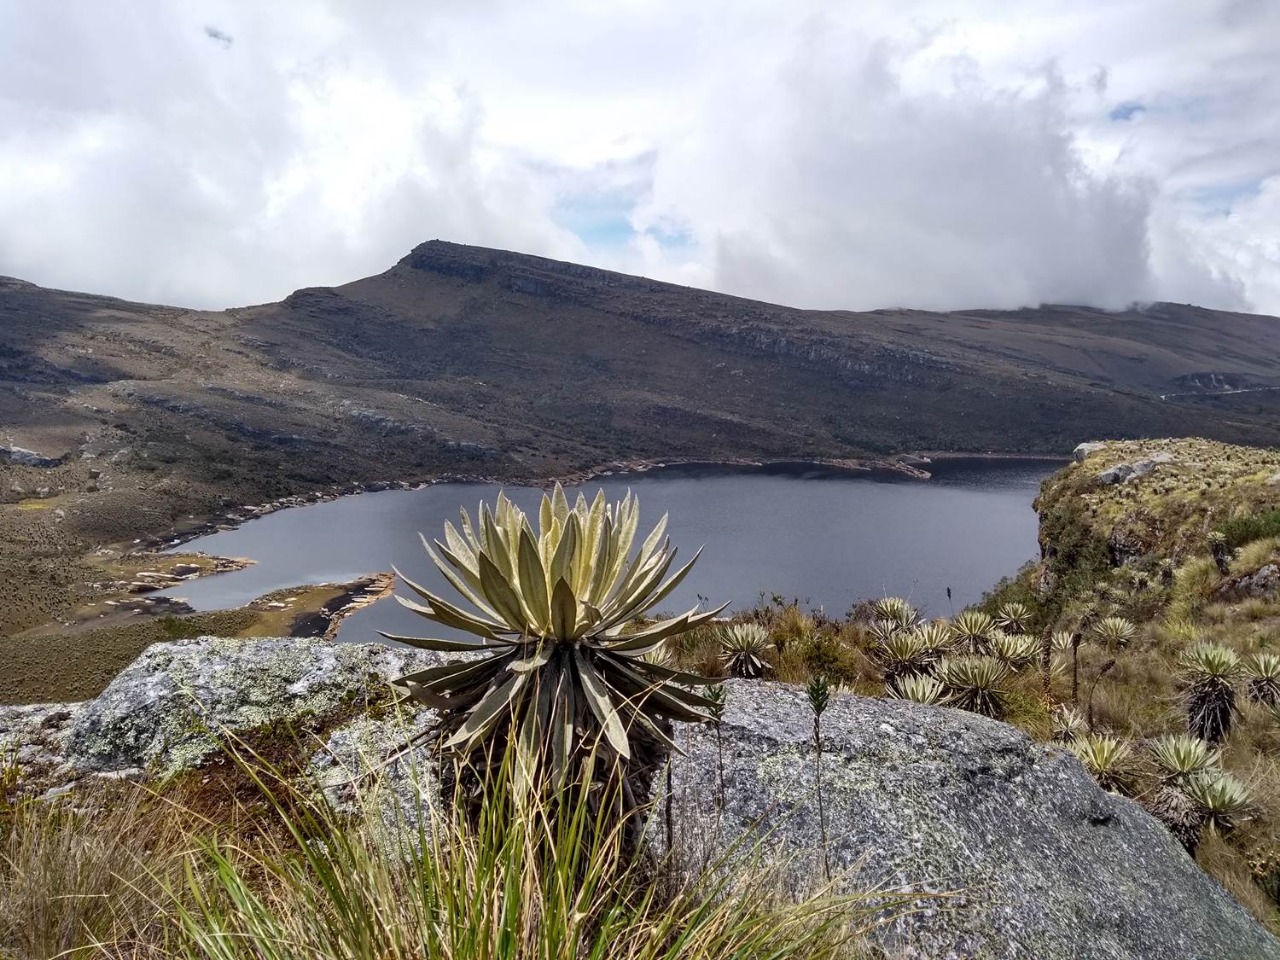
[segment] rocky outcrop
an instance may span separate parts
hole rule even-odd
[[[1073,757],[1007,726],[965,712],[836,694],[823,718],[822,784],[827,818],[826,857],[852,884],[920,896],[916,909],[877,929],[876,935],[896,956],[1134,960],[1138,958],[1280,958],[1280,945],[1190,859],[1164,829],[1132,802],[1100,791]],[[432,662],[433,655],[377,645],[335,645],[303,639],[203,640],[154,645],[95,700],[77,705],[0,708],[0,752],[30,739],[21,762],[69,777],[171,770],[197,762],[215,748],[218,728],[244,729],[305,714],[338,711],[348,698],[403,671]],[[673,761],[675,842],[685,849],[723,849],[746,831],[764,837],[769,850],[784,859],[797,886],[822,878],[823,839],[819,828],[811,715],[801,690],[778,684],[732,682],[721,730],[686,727],[678,733],[684,753]],[[424,713],[408,721],[360,717],[335,727],[310,762],[314,778],[339,801],[350,796],[352,776],[431,722]],[[407,760],[386,768],[398,823],[417,808]],[[725,803],[717,805],[722,755]]]
[[[0,462],[7,462],[15,464],[45,468],[50,468],[58,466],[64,461],[63,457],[48,457],[34,451],[25,448],[9,445],[11,446],[0,446]]]
[[[1142,478],[1152,473],[1161,465],[1177,462],[1171,454],[1165,453],[1157,453],[1150,457],[1139,460],[1132,463],[1121,463],[1099,472],[1096,477],[1097,482],[1104,485],[1112,485]]]
[[[1264,597],[1280,593],[1280,564],[1268,563],[1252,573],[1225,583],[1219,592],[1227,596]]]
[[[193,765],[217,748],[221,732],[245,730],[310,714],[324,716],[370,684],[439,662],[432,654],[381,645],[336,644],[287,638],[239,640],[205,638],[152,645],[99,695],[76,709],[65,734],[64,761],[74,771],[107,771],[140,767],[167,773]]]
[[[1078,444],[1073,451],[1073,460],[1076,462],[1082,462],[1093,454],[1106,449],[1107,443],[1098,441],[1100,442],[1086,442]]]
[[[858,884],[900,891],[957,891],[957,897],[930,902],[881,931],[881,939],[914,957],[1157,958],[1280,958],[1280,945],[1186,855],[1169,833],[1132,801],[1100,791],[1072,755],[1037,743],[1015,728],[960,711],[843,695],[834,697],[824,716],[823,792],[828,824],[827,852],[833,871],[850,871]],[[784,854],[797,854],[800,875],[822,876],[811,715],[802,689],[776,684],[731,683],[724,730],[726,803],[721,816],[720,836],[733,839],[745,829],[762,830]],[[683,843],[698,842],[713,817],[717,770],[716,738],[711,730],[686,728],[673,772],[677,795],[692,799],[679,822]]]

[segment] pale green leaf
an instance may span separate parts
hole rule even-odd
[[[480,576],[485,595],[489,598],[501,618],[516,632],[526,633],[528,624],[528,619],[519,595],[508,578],[489,558],[487,554],[480,554]]]
[[[550,617],[553,636],[561,640],[575,639],[578,617],[577,602],[571,587],[564,578],[557,580],[551,599],[550,608]]]
[[[513,702],[527,681],[529,674],[515,673],[501,685],[487,693],[471,711],[462,725],[444,744],[445,749],[451,749],[465,744],[483,735],[503,714],[511,709]]]
[[[618,755],[624,759],[630,757],[630,751],[626,733],[612,699],[609,694],[607,686],[599,676],[595,668],[582,653],[580,649],[574,649],[574,658],[582,689],[585,695],[588,706],[600,724],[605,737]]]
[[[519,547],[519,581],[521,591],[532,619],[537,625],[540,632],[550,627],[550,609],[546,576],[537,545],[528,529],[521,531]]]

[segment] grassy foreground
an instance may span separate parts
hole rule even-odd
[[[765,863],[762,845],[741,845],[721,860],[680,857],[629,859],[619,854],[620,832],[588,821],[587,804],[576,802],[517,804],[508,791],[489,805],[479,823],[464,824],[426,792],[406,809],[375,784],[342,811],[257,758],[243,753],[236,758],[240,775],[258,794],[209,819],[197,795],[175,783],[152,788],[110,783],[51,801],[12,800],[0,805],[0,956],[10,960],[44,960],[55,957],[316,958],[501,958],[657,960],[661,958],[782,958],[840,960],[875,956],[864,934],[905,905],[894,895],[839,892],[837,884],[820,882],[798,896],[782,883],[782,865]]]

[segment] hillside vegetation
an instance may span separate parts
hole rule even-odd
[[[783,681],[812,718],[819,851],[826,864],[828,841],[823,789],[838,793],[835,769],[824,770],[834,693],[846,691],[955,708],[1006,721],[1075,754],[1100,787],[1135,800],[1262,923],[1280,930],[1280,529],[1280,453],[1194,440],[1086,445],[1074,464],[1045,482],[1040,499],[1043,557],[949,620],[926,621],[903,599],[861,601],[839,620],[810,613],[779,595],[725,624],[700,610],[656,621],[644,617],[685,572],[671,572],[656,535],[629,565],[633,504],[568,503],[559,490],[540,509],[536,526],[506,501],[451,536],[439,566],[458,568],[456,588],[475,613],[407,583],[427,620],[458,623],[485,640],[485,657],[412,670],[395,682],[444,716],[432,749],[467,760],[435,786],[461,828],[441,859],[384,858],[377,832],[291,791],[269,762],[301,772],[328,725],[386,705],[342,699],[336,713],[309,717],[311,749],[303,749],[291,727],[270,723],[245,733],[255,752],[246,766],[217,758],[133,801],[169,804],[165,835],[93,837],[79,806],[65,813],[25,796],[19,766],[0,782],[0,890],[15,909],[0,916],[0,941],[16,942],[40,902],[57,902],[39,936],[52,943],[74,923],[69,945],[93,956],[93,937],[130,941],[140,955],[260,955],[269,942],[306,943],[307,954],[354,955],[403,955],[396,932],[422,923],[417,901],[396,896],[401,889],[449,891],[447,877],[460,877],[457,929],[506,938],[512,929],[475,924],[476,893],[516,879],[522,911],[600,863],[634,864],[653,794],[672,717],[707,725],[716,745],[700,772],[716,797],[743,780],[727,766],[721,737],[728,686],[740,714],[762,709],[766,680]],[[858,956],[865,897],[854,894],[833,915],[825,895],[797,901],[768,885],[754,901],[744,874],[679,864],[673,894],[647,870],[593,902],[621,921],[617,935],[644,945],[638,956],[670,956],[686,926],[704,941],[688,955],[721,955],[724,932],[788,926],[774,956]],[[530,845],[485,846],[495,784],[520,796],[553,796],[570,768],[589,786],[571,846],[528,864],[518,858]],[[87,861],[108,849],[125,867],[106,872],[105,887],[78,886],[93,870],[59,873],[61,848]],[[576,936],[595,933],[592,905],[557,922]],[[163,845],[162,874],[141,866],[138,852]],[[945,738],[948,753],[972,748],[978,730]],[[539,933],[521,930],[522,951],[547,956]],[[403,639],[436,652],[458,652],[457,641]],[[498,756],[516,757],[518,776],[508,781]],[[449,870],[456,850],[478,873]],[[1195,873],[1170,840],[1165,855]],[[719,898],[715,879],[728,877],[733,895]],[[618,593],[606,586],[610,575],[632,584]],[[616,913],[636,901],[653,914]],[[1036,755],[1061,765],[1058,751],[1036,749]],[[197,864],[212,864],[211,883],[202,882]],[[91,910],[99,895],[121,909]],[[985,749],[979,764],[996,764],[998,750]],[[933,714],[933,728],[964,714]],[[621,845],[600,860],[599,842]],[[228,930],[247,952],[225,946]]]
[[[84,605],[111,598],[93,585],[122,578],[111,562],[142,541],[243,514],[243,506],[373,482],[457,475],[543,480],[608,463],[646,458],[747,459],[881,458],[932,450],[1063,453],[1084,439],[1194,434],[1245,444],[1280,444],[1280,321],[1164,303],[1116,313],[1068,305],[1009,311],[803,311],[520,254],[434,241],[422,244],[384,273],[337,287],[301,289],[280,302],[215,312],[129,302],[0,278],[0,579],[0,637],[56,628],[80,618]]]
[[[1072,703],[1073,714],[1059,706],[1059,736],[1083,739],[1082,757],[1104,785],[1137,798],[1179,832],[1190,822],[1208,827],[1195,855],[1258,915],[1274,922],[1280,893],[1280,603],[1280,451],[1244,449],[1198,439],[1115,443],[1089,449],[1083,460],[1046,481],[1040,497],[1042,561],[996,591],[987,607],[1022,601],[1034,612],[1034,627],[1078,638],[1079,695],[1067,699],[1065,682],[1055,683],[1053,700]],[[1119,618],[1133,625],[1131,633],[1108,636],[1104,624]],[[1064,672],[1069,650],[1056,655]],[[1190,734],[1176,745],[1169,737]]]
[[[803,684],[821,678],[851,692],[953,706],[999,718],[1073,750],[1104,788],[1136,799],[1162,821],[1211,874],[1274,931],[1280,927],[1280,452],[1190,439],[1089,444],[1078,455],[1083,459],[1046,480],[1038,500],[1042,558],[994,589],[981,604],[946,620],[925,621],[905,601],[892,597],[858,604],[841,620],[807,612],[796,602],[776,596],[730,626],[695,630],[671,649],[672,663],[713,676],[759,677]]]

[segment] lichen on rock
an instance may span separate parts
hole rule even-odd
[[[99,695],[77,712],[67,737],[66,758],[76,768],[96,772],[142,766],[167,774],[192,766],[218,748],[223,732],[242,731],[311,714],[321,716],[336,710],[343,701],[368,687],[369,683],[385,684],[386,678],[439,661],[431,654],[377,644],[336,644],[300,638],[222,639],[209,637],[152,645]]]

